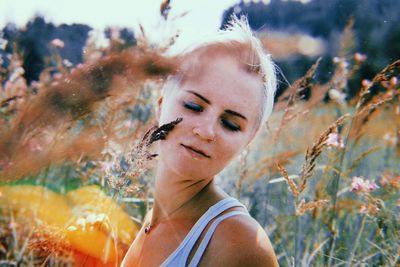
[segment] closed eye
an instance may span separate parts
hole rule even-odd
[[[183,105],[184,105],[184,107],[195,112],[201,112],[203,111],[203,107],[202,106],[195,103],[196,102],[189,101],[185,101]]]
[[[240,131],[241,129],[242,128],[238,125],[226,119],[222,118],[221,121],[221,125],[222,123],[223,127],[231,131]]]

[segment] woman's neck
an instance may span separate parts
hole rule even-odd
[[[207,201],[213,201],[213,196],[217,197],[218,194],[215,194],[217,190],[212,177],[208,179],[198,180],[191,179],[187,177],[179,177],[174,173],[158,167],[156,175],[154,194],[154,204],[150,224],[153,225],[157,224],[161,221],[168,219],[179,214],[185,214],[187,217],[192,216],[196,216],[196,212],[201,210],[205,206]]]

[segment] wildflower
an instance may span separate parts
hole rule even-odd
[[[354,59],[355,61],[360,63],[366,61],[367,57],[365,54],[362,54],[357,52],[357,53],[354,54]]]
[[[351,188],[350,191],[353,192],[358,192],[362,191],[363,187],[363,182],[364,182],[362,178],[357,176],[355,176],[355,178],[354,176],[351,184]]]
[[[8,91],[12,90],[13,86],[13,83],[9,80],[5,83],[4,88],[5,89],[3,90]]]
[[[30,85],[32,89],[33,88],[39,88],[40,84],[38,81],[32,81]]]
[[[31,139],[28,144],[29,149],[33,152],[38,152],[43,150],[43,148],[39,141],[36,139]]]
[[[65,59],[64,58],[63,63],[66,67],[72,67],[73,66],[72,62],[71,62],[67,59]]]
[[[72,68],[71,71],[72,74],[76,72],[77,70],[82,69],[85,67],[85,64],[80,63],[75,66],[77,67]]]
[[[50,42],[52,46],[56,47],[57,48],[63,48],[64,46],[64,42],[61,40],[57,38],[55,39],[54,39]]]
[[[397,77],[392,77],[390,80],[390,84],[393,86],[397,85],[398,81]]]
[[[0,159],[0,170],[5,171],[9,169],[10,169],[13,164],[10,160],[6,159]]]
[[[373,181],[368,180],[364,180],[361,176],[354,176],[350,187],[350,191],[357,194],[362,193],[367,193],[375,191],[378,187],[379,188],[375,182]]]
[[[396,136],[394,136],[392,132],[388,132],[383,136],[383,140],[389,143],[390,144],[394,145],[396,142]]]
[[[345,102],[346,96],[346,94],[341,92],[334,88],[328,91],[329,97],[334,100],[341,105],[344,106],[346,105],[346,100]]]
[[[124,123],[124,127],[129,128],[127,129],[132,129],[136,126],[134,125],[137,125],[137,122],[134,122],[136,121],[129,119],[131,120],[126,120]]]
[[[381,210],[376,203],[365,203],[367,204],[363,204],[360,208],[359,211],[361,214],[365,214],[370,216],[374,216]]]
[[[396,187],[394,188],[400,189],[400,175],[393,177],[390,181],[391,186]]]
[[[117,41],[120,40],[120,32],[116,27],[115,29],[114,27],[110,29],[110,39],[113,40]]]
[[[326,205],[329,201],[324,199],[320,200],[313,201],[309,202],[305,202],[305,201],[306,200],[302,199],[299,204],[296,208],[296,215],[303,215],[305,212],[313,210],[316,208],[322,207]]]
[[[380,180],[380,184],[383,186],[388,187],[392,187],[396,189],[400,189],[400,175],[395,176],[390,174],[389,172],[385,172],[381,177]]]
[[[370,80],[366,79],[362,80],[362,86],[368,88],[372,86],[372,82]]]
[[[57,80],[61,79],[62,78],[62,74],[60,73],[55,73],[53,76],[54,79]]]
[[[371,182],[370,180],[366,180],[365,183],[365,189],[366,189],[370,192],[374,191],[378,188],[377,184],[373,181]]]
[[[113,169],[114,165],[114,163],[109,161],[105,161],[100,163],[101,167],[100,170],[106,173],[110,173]]]
[[[333,60],[334,63],[338,63],[342,61],[342,59],[338,57],[334,57]]]
[[[18,228],[19,224],[18,226],[18,223],[14,222],[10,222],[8,226],[10,230],[11,229],[15,229]]]
[[[350,65],[344,60],[342,60],[339,64],[340,67],[344,69],[345,69]]]
[[[339,134],[337,133],[330,133],[326,142],[329,148],[336,147],[340,148],[344,148],[344,144]]]

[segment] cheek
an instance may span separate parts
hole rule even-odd
[[[247,140],[245,136],[241,135],[236,137],[229,136],[231,137],[228,138],[224,138],[225,141],[220,143],[217,149],[219,152],[218,154],[220,159],[224,159],[223,160],[228,162],[237,156],[243,149],[247,143],[246,140]]]

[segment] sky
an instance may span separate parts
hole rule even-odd
[[[180,34],[174,46],[177,52],[204,38],[216,31],[220,27],[223,12],[241,0],[170,0],[171,8],[168,21],[164,21],[160,14],[160,5],[163,0],[38,0],[0,0],[0,29],[10,22],[17,24],[20,28],[36,15],[42,15],[47,21],[57,25],[63,23],[69,24],[76,23],[87,24],[96,30],[91,34],[99,45],[107,45],[107,41],[104,37],[104,28],[112,26],[119,27],[125,27],[134,30],[135,34],[139,32],[139,25],[143,26],[147,39],[154,44],[165,45],[170,41],[172,36]],[[253,0],[267,3],[271,0]],[[311,0],[296,0],[303,2],[308,2]],[[243,0],[248,3],[252,0]]]
[[[239,0],[171,0],[171,10],[169,16],[171,22],[167,23],[163,23],[159,12],[161,0],[114,0],[110,1],[88,0],[0,0],[0,28],[4,27],[9,21],[21,26],[25,25],[35,14],[40,14],[44,16],[48,22],[57,24],[64,23],[82,23],[87,24],[96,29],[103,29],[108,26],[127,27],[137,31],[140,23],[145,30],[147,37],[154,42],[161,42],[165,40],[179,32],[180,36],[179,40],[183,43],[188,43],[202,35],[206,35],[214,31],[220,27],[223,11],[234,4],[239,2]],[[187,11],[185,16],[180,16]]]

